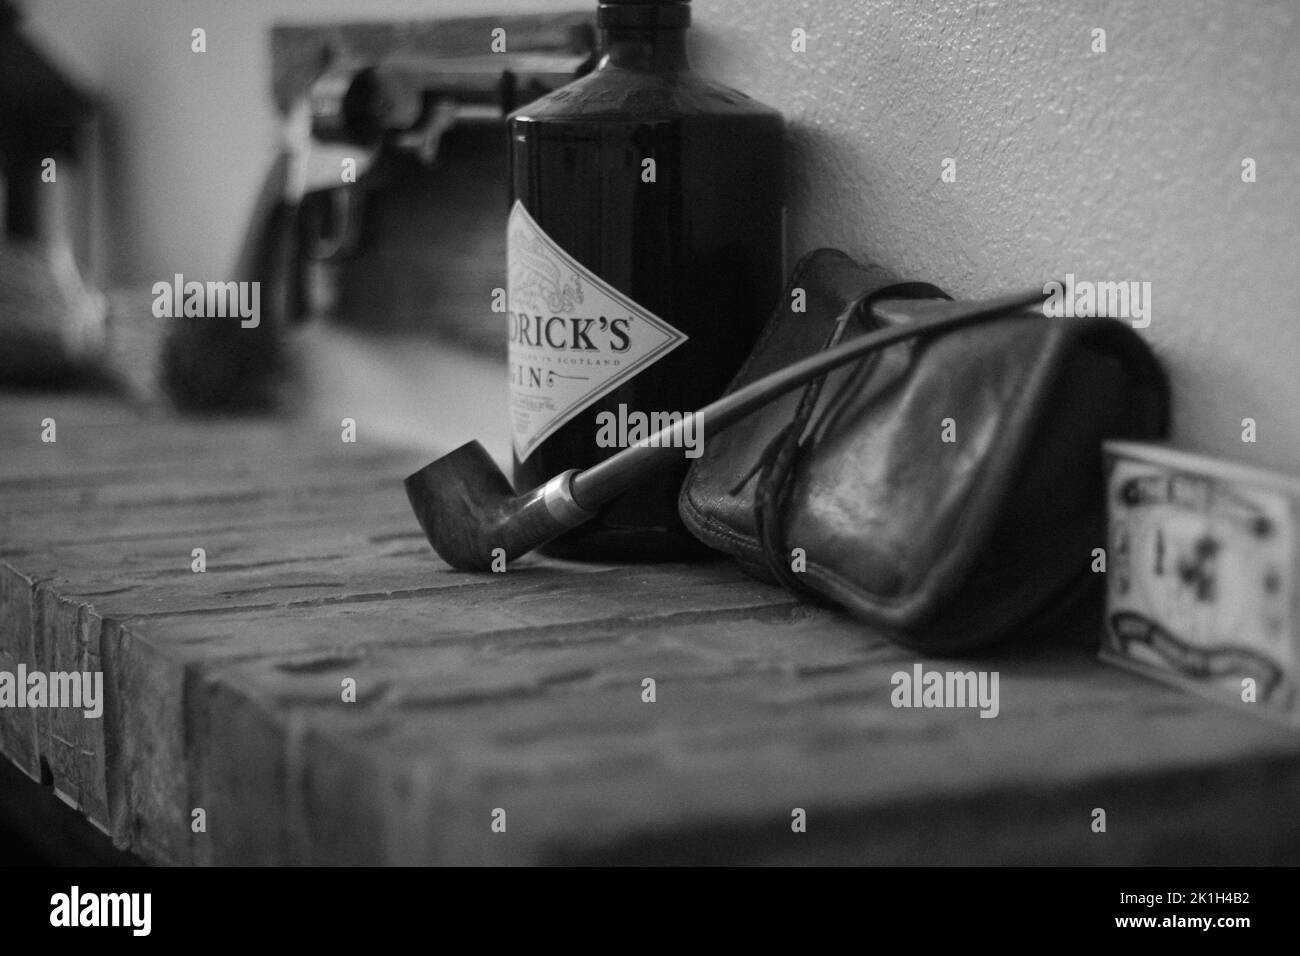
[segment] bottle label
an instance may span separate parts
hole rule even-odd
[[[543,231],[517,200],[509,218],[507,239],[510,391],[513,444],[517,458],[524,462],[543,441],[597,399],[621,385],[686,341],[688,337],[623,294],[572,258]]]

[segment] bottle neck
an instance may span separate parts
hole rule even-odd
[[[599,31],[602,55],[597,68],[616,67],[657,72],[682,72],[690,69],[686,48],[686,29],[682,27],[606,27]]]

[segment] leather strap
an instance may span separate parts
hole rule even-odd
[[[804,584],[800,575],[792,570],[782,520],[790,490],[790,478],[803,450],[813,439],[813,431],[808,428],[825,384],[826,375],[807,384],[791,421],[764,450],[759,459],[738,485],[742,486],[758,471],[759,477],[754,500],[754,516],[757,535],[769,572],[791,592],[816,603],[828,604],[824,597]],[[861,322],[869,332],[881,324],[872,310],[876,302],[887,299],[952,299],[940,289],[927,283],[908,282],[890,285],[857,299],[846,308],[822,347],[823,351],[840,344],[851,321]],[[825,416],[833,416],[836,408],[844,399],[866,385],[879,363],[880,349],[865,355],[828,403]],[[919,323],[908,338],[920,338],[933,333],[929,323]],[[993,313],[976,321],[993,321],[1006,313]],[[896,344],[905,338],[880,347]]]

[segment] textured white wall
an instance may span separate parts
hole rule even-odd
[[[1153,322],[1145,332],[1171,371],[1175,395],[1175,440],[1184,447],[1300,472],[1300,31],[1300,4],[1290,0],[1129,0],[1125,2],[969,2],[965,0],[822,0],[814,4],[717,0],[697,5],[702,27],[696,58],[709,72],[784,110],[793,128],[796,171],[792,200],[792,253],[827,243],[890,265],[908,276],[933,281],[959,296],[991,294],[1072,272],[1080,278],[1150,280]],[[1247,186],[1240,177],[1242,157],[1257,159],[1259,181]],[[1241,443],[1241,419],[1258,420],[1259,444]],[[790,30],[807,29],[807,53],[790,52]],[[957,182],[940,182],[942,158],[956,158]],[[1108,53],[1091,53],[1093,27],[1105,28]]]
[[[1300,169],[1300,5],[1292,0],[1042,0],[1038,2],[951,0],[697,0],[693,55],[697,68],[782,109],[790,120],[795,171],[791,200],[791,254],[830,244],[967,296],[994,293],[1071,272],[1082,278],[1151,281],[1154,319],[1145,333],[1173,372],[1177,442],[1186,447],[1300,472]],[[274,148],[266,30],[275,19],[399,17],[583,8],[583,0],[168,0],[28,0],[30,25],[109,96],[124,162],[114,179],[118,277],[151,278],[177,270],[211,274],[228,267],[257,184]],[[191,27],[207,28],[210,53],[200,58],[188,52]],[[1240,443],[1243,417],[1259,421],[1259,444]],[[1241,183],[1241,159],[1258,162],[1258,183]],[[1093,27],[1106,29],[1108,53],[1090,52]],[[807,53],[791,51],[791,29],[808,31]],[[957,162],[957,182],[939,180],[944,156]]]

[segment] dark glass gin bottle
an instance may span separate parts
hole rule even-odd
[[[514,113],[509,120],[511,212],[508,234],[511,409],[516,486],[531,488],[564,469],[589,467],[643,436],[638,425],[693,410],[718,397],[741,364],[779,296],[782,282],[782,119],[779,113],[690,71],[684,38],[690,18],[689,3],[609,0],[598,7],[602,56],[593,72]],[[681,458],[604,507],[594,522],[549,544],[547,553],[579,559],[671,559],[691,556],[700,550],[678,519],[676,498],[695,447],[681,449]]]

